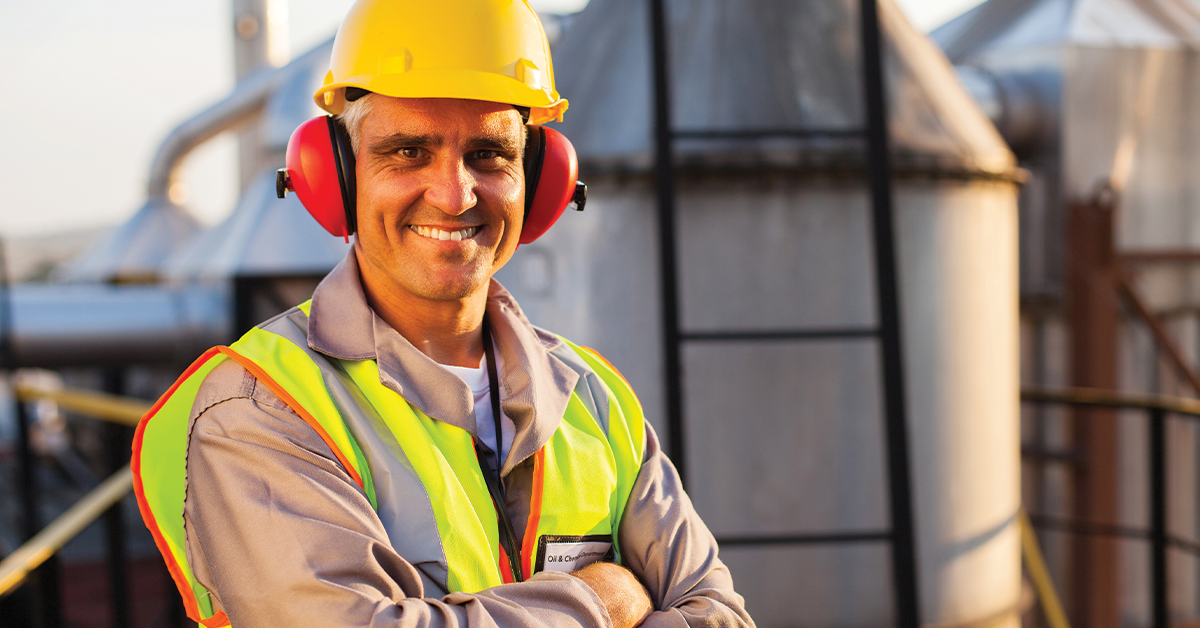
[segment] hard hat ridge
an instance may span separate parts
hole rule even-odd
[[[428,98],[459,98],[506,103],[530,109],[529,123],[538,124],[561,118],[569,103],[556,92],[549,46],[538,16],[526,0],[359,0],[350,10],[336,35],[330,66],[323,85],[313,96],[318,106],[332,114],[342,113],[350,87],[395,97]]]

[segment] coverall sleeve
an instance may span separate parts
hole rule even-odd
[[[730,572],[719,558],[716,541],[693,507],[671,462],[661,451],[656,434],[647,422],[644,461],[626,506],[618,534],[622,563],[644,582],[658,611],[651,614],[642,625],[647,628],[694,626],[754,627],[754,622],[744,608],[744,599],[735,592]]]
[[[198,581],[214,595],[214,606],[224,610],[235,628],[290,626],[354,627],[379,626],[410,628],[430,627],[575,626],[607,628],[611,623],[599,597],[581,581],[566,574],[540,573],[524,583],[498,586],[473,595],[451,594],[437,599],[425,598],[420,573],[394,551],[366,496],[314,430],[242,368],[231,361],[214,369],[202,386],[192,412],[187,454],[187,491],[184,511],[188,557]]]

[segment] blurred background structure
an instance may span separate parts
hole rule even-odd
[[[1194,398],[1200,393],[1200,318],[1195,301],[1200,232],[1191,167],[1200,153],[1200,119],[1193,118],[1200,7],[1190,0],[987,0],[924,36],[892,0],[594,0],[541,7],[554,47],[557,82],[572,107],[558,128],[574,141],[591,192],[586,212],[566,215],[544,238],[522,249],[499,275],[533,322],[602,351],[633,383],[760,626],[1088,626],[1191,625],[1200,621],[1200,504]],[[136,211],[106,231],[86,217],[62,233],[6,240],[5,254],[17,264],[0,274],[0,351],[7,373],[0,410],[0,612],[2,626],[183,626],[182,608],[126,490],[129,425],[198,353],[305,299],[347,248],[309,219],[294,196],[278,201],[271,184],[291,130],[318,112],[310,97],[326,70],[331,34],[314,28],[298,55],[289,56],[285,0],[233,0],[230,19],[235,84],[160,136]],[[113,80],[96,98],[153,98],[177,77]],[[225,217],[202,222],[186,199],[228,184]],[[36,546],[51,550],[73,538],[61,552],[30,574],[12,569]],[[121,160],[121,145],[97,132],[95,154]],[[190,160],[217,145],[207,159],[227,170],[196,168]],[[52,520],[49,533],[18,549]]]

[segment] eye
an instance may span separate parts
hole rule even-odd
[[[475,151],[474,158],[481,160],[489,160],[497,158],[499,156],[499,152],[495,150],[487,149]]]
[[[398,153],[405,158],[414,159],[418,158],[420,155],[420,148],[414,147],[405,147],[400,149],[399,149]]]

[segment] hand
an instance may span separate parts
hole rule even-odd
[[[608,612],[614,628],[636,628],[654,609],[647,590],[634,574],[622,566],[608,562],[597,562],[570,574],[586,583],[600,597]]]

